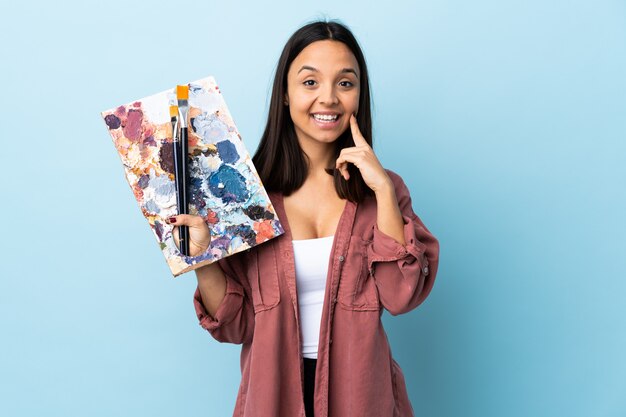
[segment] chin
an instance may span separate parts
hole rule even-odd
[[[346,123],[346,126],[337,126],[333,129],[321,129],[315,125],[311,126],[307,126],[307,130],[299,129],[302,135],[312,140],[317,142],[326,143],[333,143],[346,131],[349,126]],[[295,130],[298,132],[298,129]]]
[[[341,133],[337,134],[335,134],[331,135],[325,134],[319,135],[321,134],[315,135],[310,135],[312,136],[310,137],[319,142],[328,143],[334,143],[341,135]]]

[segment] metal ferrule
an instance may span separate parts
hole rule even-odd
[[[172,138],[173,142],[178,142],[179,140],[179,121],[178,116],[171,121],[172,129]]]
[[[187,100],[179,100],[178,103],[178,107],[180,124],[181,128],[187,128],[188,126],[187,124],[188,106]]]

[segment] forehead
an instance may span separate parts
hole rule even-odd
[[[359,73],[359,68],[358,63],[354,55],[348,47],[342,42],[331,40],[315,41],[304,48],[292,63],[288,73],[295,75],[300,70],[302,66],[310,66],[315,68],[321,72],[334,72],[339,71],[345,68],[352,68]]]

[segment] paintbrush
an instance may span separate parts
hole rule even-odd
[[[180,153],[179,163],[180,161],[180,169],[176,172],[180,172],[180,180],[177,181],[180,186],[178,193],[180,195],[179,210],[179,214],[188,214],[188,195],[187,191],[188,183],[188,123],[187,119],[188,113],[188,97],[189,89],[187,85],[177,85],[178,116],[180,129],[179,143]],[[187,226],[182,226],[179,228],[180,244],[180,250],[183,255],[189,256],[189,231]]]
[[[174,171],[176,194],[176,199],[178,211],[178,214],[182,214],[181,209],[183,199],[181,195],[184,186],[182,182],[181,149],[180,150],[178,111],[177,105],[171,104],[169,108],[172,130],[172,139],[173,153]],[[188,228],[185,226],[179,227],[179,245],[183,254],[183,248],[186,246],[181,242],[187,240],[188,234],[183,237],[182,227]]]

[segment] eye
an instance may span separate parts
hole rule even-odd
[[[313,86],[316,82],[313,80],[307,80],[302,83],[306,86]]]
[[[341,81],[339,84],[343,87],[352,87],[355,85],[350,81]]]

